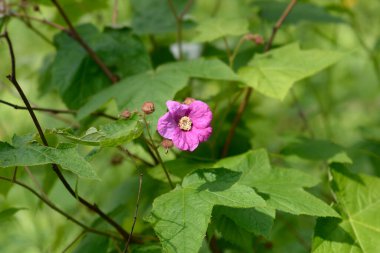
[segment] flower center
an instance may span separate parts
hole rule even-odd
[[[181,130],[187,131],[191,130],[192,126],[192,122],[190,118],[186,116],[183,116],[179,121],[178,126],[179,126]]]

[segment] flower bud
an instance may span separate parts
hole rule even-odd
[[[187,97],[184,101],[183,103],[188,105],[195,101],[197,101],[193,98],[189,97]]]
[[[142,111],[146,114],[150,114],[154,112],[155,110],[154,103],[152,102],[144,102],[144,105],[143,103],[141,110],[142,108]]]
[[[246,34],[244,37],[245,40],[249,40],[256,44],[256,45],[260,45],[264,44],[264,40],[262,36],[258,34]]]
[[[166,150],[171,148],[173,147],[173,143],[172,140],[167,139],[163,139],[162,143],[161,141],[161,146],[165,148]]]
[[[131,116],[131,112],[127,110],[125,110],[120,114],[120,118],[127,119],[129,119]]]

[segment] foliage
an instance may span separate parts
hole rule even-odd
[[[376,0],[295,1],[223,0],[204,1],[178,0],[87,1],[81,0],[10,0],[0,4],[0,132],[0,224],[3,228],[0,240],[0,252],[97,252],[101,253],[128,252],[208,253],[213,252],[356,252],[375,253],[380,251],[380,201],[380,118],[378,113],[380,76],[380,3]],[[212,112],[212,135],[193,152],[185,152],[175,148],[157,132],[157,120],[167,112],[167,100],[191,103],[193,98],[207,103]],[[145,101],[155,105],[150,111],[141,109]],[[191,131],[194,122],[190,122],[183,131]]]

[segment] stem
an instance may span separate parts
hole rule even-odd
[[[51,208],[65,217],[69,220],[86,230],[88,232],[108,237],[111,237],[118,240],[121,240],[121,238],[111,233],[110,233],[103,231],[98,230],[94,228],[89,227],[86,225],[77,220],[67,213],[59,208],[49,200],[35,191],[34,189],[27,185],[17,180],[14,180],[6,177],[0,176],[0,180],[1,180],[16,184],[28,190]]]
[[[182,23],[184,15],[188,12],[190,8],[193,3],[193,0],[188,0],[186,5],[184,9],[181,13],[178,14],[174,4],[173,0],[168,0],[168,3],[171,11],[176,21],[177,37],[177,41],[179,57],[179,61],[183,59],[182,39]]]
[[[139,185],[137,198],[135,212],[134,219],[131,230],[130,235],[124,249],[123,253],[125,253],[127,252],[130,241],[131,238],[134,230],[135,225],[137,218],[139,206],[140,197],[141,195],[142,185],[143,173],[140,173],[139,178]]]
[[[293,89],[291,89],[290,92],[293,98],[295,104],[297,108],[298,114],[298,115],[302,121],[304,125],[304,129],[307,129],[309,133],[311,138],[313,138],[315,137],[314,132],[311,128],[307,117],[301,106],[297,96]]]
[[[77,114],[77,111],[75,110],[55,109],[51,108],[33,107],[31,105],[31,107],[33,111],[37,111],[46,112],[54,114],[73,114],[73,115]],[[14,108],[15,109],[24,110],[28,110],[28,107],[24,106],[17,105],[0,99],[0,104],[4,104]],[[101,112],[94,112],[90,114],[94,116],[99,116],[114,120],[117,120],[118,118],[114,116]]]
[[[70,31],[70,35],[77,41],[94,61],[97,64],[112,83],[116,83],[118,80],[117,76],[112,73],[105,64],[98,56],[93,50],[82,38],[79,34],[74,27],[63,9],[59,3],[58,0],[51,0],[52,2],[56,7],[58,11],[68,26]]]
[[[13,49],[12,43],[6,30],[5,33],[0,36],[5,38],[8,45],[9,50],[11,57],[11,66],[12,71],[10,76],[9,74],[7,77],[15,87],[22,99],[27,108],[30,115],[42,141],[45,146],[49,146],[41,126],[27,98],[21,87],[17,81],[16,76],[16,61]],[[96,204],[92,204],[88,202],[88,201],[77,195],[73,189],[63,175],[59,168],[57,164],[52,164],[52,168],[69,193],[75,198],[77,198],[81,204],[82,204],[92,211],[98,214],[102,218],[106,221],[118,231],[122,237],[126,240],[128,239],[129,235],[123,228],[110,217],[103,212]]]
[[[280,29],[283,23],[290,13],[293,8],[297,2],[297,0],[291,0],[291,2],[290,2],[273,28],[272,33],[265,47],[264,52],[265,52],[269,51],[271,47],[278,30]]]
[[[8,13],[9,16],[17,17],[18,18],[22,19],[22,20],[26,18],[26,19],[36,21],[50,26],[66,33],[70,34],[70,31],[64,27],[60,25],[53,22],[49,21],[45,19],[41,19],[36,17],[26,15],[26,14]]]
[[[247,87],[245,93],[246,91],[246,94],[240,105],[237,113],[234,120],[227,137],[223,150],[222,156],[226,156],[228,152],[230,144],[234,135],[237,126],[247,106],[253,89],[251,87]],[[264,53],[270,50],[273,42],[278,30],[280,29],[283,23],[297,2],[297,0],[291,0],[279,19],[276,23],[272,30],[272,33],[269,40],[264,49]]]
[[[86,231],[84,231],[86,230],[82,231],[79,235],[75,237],[73,241],[68,245],[65,248],[62,252],[63,253],[67,252],[81,237],[85,235]]]
[[[127,149],[122,147],[123,146],[118,146],[117,148],[122,152],[129,156],[131,158],[137,161],[139,161],[146,165],[150,167],[154,167],[154,165],[142,158],[132,153]]]
[[[174,184],[173,184],[167,169],[166,166],[163,161],[158,151],[157,147],[155,147],[153,143],[154,143],[153,139],[150,132],[148,123],[146,120],[145,114],[144,113],[143,120],[144,121],[148,134],[148,135],[152,145],[149,145],[152,147],[154,154],[155,152],[156,157],[161,165],[164,171],[169,183],[171,188],[174,189]]]

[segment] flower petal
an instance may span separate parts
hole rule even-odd
[[[209,107],[206,103],[197,100],[197,101],[192,102],[189,106],[190,111],[188,116],[191,118],[194,127],[200,129],[209,127],[212,119],[212,113]]]
[[[168,139],[172,139],[173,135],[178,128],[179,130],[177,123],[170,112],[168,112],[163,115],[163,116],[159,118],[158,122],[157,129],[160,135]]]
[[[169,111],[169,112],[173,114],[174,119],[178,121],[181,117],[186,116],[188,116],[187,115],[189,111],[189,106],[175,101],[170,101],[170,100],[166,102],[167,107]]]
[[[174,145],[178,148],[182,150],[189,151],[193,151],[198,147],[199,143],[198,135],[190,131],[182,131],[178,129],[173,136],[173,138],[172,140]]]
[[[207,141],[210,136],[211,136],[212,132],[212,127],[202,128],[204,129],[199,129],[195,127],[193,127],[190,132],[198,137],[199,142],[203,142]]]

